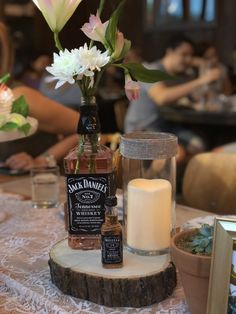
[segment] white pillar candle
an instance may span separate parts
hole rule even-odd
[[[150,180],[144,179],[135,179],[130,181],[128,185],[127,224],[127,245],[135,249],[152,251],[161,250],[169,247],[170,243],[171,225],[172,225],[171,218],[171,212],[172,202],[171,198],[172,189],[169,181],[162,179],[154,179]]]

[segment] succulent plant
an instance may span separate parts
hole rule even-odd
[[[205,255],[209,256],[212,252],[212,247],[213,237],[214,227],[210,225],[206,224],[202,224],[201,228],[197,229],[196,233],[192,234],[190,237],[184,238],[178,244],[178,246],[188,252],[193,253],[191,254]]]
[[[229,290],[228,305],[228,309],[227,313],[230,314],[236,314],[236,296],[234,295],[232,295],[236,292],[235,291],[232,293],[231,289]]]

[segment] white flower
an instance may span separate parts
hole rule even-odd
[[[75,77],[80,74],[79,71],[80,67],[79,66],[78,53],[78,49],[71,50],[71,52],[69,52],[66,48],[64,51],[60,51],[59,54],[54,53],[54,62],[51,66],[46,68],[48,72],[52,74],[55,78],[53,79],[58,80],[58,82],[55,88],[58,88],[67,82],[73,85],[75,82],[74,76]]]
[[[82,0],[33,0],[33,1],[42,13],[52,31],[60,32],[61,30],[70,18]]]
[[[103,53],[94,46],[90,50],[86,44],[82,47],[68,51],[66,48],[64,51],[60,51],[59,54],[54,53],[54,62],[51,66],[46,68],[48,72],[52,74],[55,78],[53,79],[58,80],[55,89],[61,86],[67,82],[71,84],[74,84],[76,80],[82,80],[83,76],[94,77],[94,71],[98,71],[109,62],[110,58],[108,55],[108,50]]]
[[[100,71],[102,67],[106,65],[110,60],[110,58],[108,54],[110,52],[106,51],[103,53],[95,46],[94,46],[90,49],[89,50],[87,44],[84,44],[84,46],[79,48],[78,52],[80,65],[85,69],[85,71],[84,75],[89,76],[90,76],[90,74],[86,75],[86,71],[96,71],[94,70]]]

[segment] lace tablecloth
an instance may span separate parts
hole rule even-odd
[[[160,313],[183,314],[188,312],[182,288],[179,283],[171,297],[160,303],[152,306],[139,309],[129,308],[110,308],[64,295],[51,283],[48,263],[48,259],[50,248],[58,241],[66,237],[66,233],[64,229],[64,220],[60,208],[56,209],[32,209],[30,201],[24,201],[4,194],[0,194],[0,213],[2,213],[2,220],[0,224],[0,313],[23,314],[36,314],[95,313],[124,313],[128,314],[133,313],[140,313],[145,314]]]

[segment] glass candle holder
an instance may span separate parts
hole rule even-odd
[[[123,190],[124,208],[124,215],[123,219],[124,225],[124,243],[128,250],[139,255],[160,255],[168,253],[169,249],[171,234],[175,226],[175,196],[176,174],[176,161],[175,157],[177,152],[177,137],[168,133],[146,132],[136,132],[127,134],[121,137],[120,151],[122,156]]]

